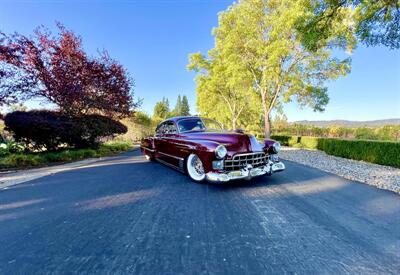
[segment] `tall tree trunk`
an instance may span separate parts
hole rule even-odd
[[[233,117],[232,120],[232,130],[235,130],[236,128],[236,121],[237,121],[236,117]]]
[[[271,127],[270,116],[270,112],[266,110],[264,112],[264,125],[265,137],[266,139],[270,138],[271,132]]]
[[[270,114],[271,111],[270,108],[268,108],[266,100],[266,93],[264,92],[265,93],[260,93],[261,95],[262,102],[262,106],[264,113],[264,131],[265,137],[266,139],[270,138],[271,131]]]

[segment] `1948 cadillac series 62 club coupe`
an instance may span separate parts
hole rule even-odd
[[[225,182],[236,179],[249,179],[256,176],[268,175],[285,169],[285,165],[279,161],[277,154],[280,149],[280,144],[272,140],[266,140],[261,144],[254,136],[245,134],[241,131],[227,131],[223,130],[220,124],[216,121],[195,116],[190,117],[176,117],[168,119],[162,122],[157,126],[155,136],[143,139],[141,145],[141,150],[148,160],[157,160],[162,163],[177,169],[188,174],[191,179],[197,182],[206,180],[213,182]]]

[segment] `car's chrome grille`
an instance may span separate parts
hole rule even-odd
[[[254,167],[256,167],[264,165],[267,161],[267,157],[265,153],[263,152],[256,152],[258,153],[254,153],[238,154],[232,157],[234,158],[230,160],[225,160],[224,165],[225,170],[228,171],[232,171],[239,170],[244,167],[245,167],[249,164],[253,166]]]

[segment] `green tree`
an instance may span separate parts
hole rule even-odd
[[[189,116],[190,114],[190,109],[188,100],[186,95],[185,94],[182,98],[181,105],[181,110],[180,115],[185,116]]]
[[[201,115],[218,120],[228,128],[235,129],[241,126],[250,124],[254,119],[255,114],[257,114],[257,108],[254,108],[257,104],[251,85],[251,76],[244,67],[239,65],[240,61],[239,56],[232,53],[228,56],[221,55],[217,47],[209,51],[207,58],[200,53],[190,54],[188,69],[193,70],[199,73],[196,77],[196,81],[197,107]]]
[[[350,58],[341,60],[332,57],[329,48],[324,47],[312,52],[303,47],[295,28],[300,19],[306,15],[308,11],[304,8],[310,2],[306,0],[244,0],[230,6],[227,11],[220,13],[219,18],[219,26],[214,30],[215,42],[214,50],[221,59],[223,71],[228,73],[226,82],[239,80],[236,74],[229,74],[233,71],[238,71],[245,76],[250,74],[251,78],[246,77],[242,79],[251,79],[250,85],[242,84],[247,87],[246,91],[252,91],[256,94],[264,117],[264,129],[266,138],[270,136],[271,128],[270,117],[273,110],[280,106],[282,102],[288,102],[294,99],[302,106],[308,106],[317,111],[323,111],[329,100],[327,89],[323,85],[326,80],[335,79],[350,72]]]
[[[180,95],[179,94],[177,100],[174,110],[171,112],[170,116],[181,116],[182,110],[182,100]]]
[[[149,127],[152,126],[152,122],[151,118],[147,113],[140,111],[136,111],[134,114],[133,118],[135,123]]]
[[[331,42],[331,45],[352,48],[354,47],[356,42],[353,35],[356,34],[358,40],[368,46],[383,45],[392,49],[396,49],[400,48],[400,0],[321,0],[313,1],[309,0],[305,7],[309,10],[298,22],[297,28],[301,37],[304,46],[311,50],[315,50],[325,46]]]
[[[157,102],[154,108],[153,115],[154,118],[165,119],[169,116],[170,112],[169,106],[169,102],[167,98],[163,97],[161,101]]]
[[[174,109],[170,112],[169,116],[171,117],[176,116],[186,116],[190,115],[190,110],[188,100],[186,96],[185,95],[181,97],[181,95],[178,95],[177,101]]]

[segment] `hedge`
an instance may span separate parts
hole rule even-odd
[[[293,136],[273,135],[271,138],[280,142],[282,145],[312,149],[317,149],[326,152],[327,154],[355,160],[360,160],[373,163],[395,167],[400,168],[400,142],[388,141],[357,140],[313,137],[301,136]]]
[[[274,135],[301,136],[308,136],[330,138],[352,139],[375,140],[400,141],[400,125],[386,125],[379,127],[374,126],[368,127],[344,127],[337,125],[332,125],[328,127],[318,127],[311,125],[306,125],[294,123],[289,125],[278,125],[280,126],[273,129]]]
[[[71,147],[81,148],[90,147],[97,145],[100,138],[113,136],[117,134],[121,134],[126,133],[127,127],[119,122],[107,117],[95,114],[71,117],[59,112],[46,110],[34,110],[29,112],[17,111],[13,112],[6,115],[5,120],[6,129],[12,132],[16,141],[24,143],[37,149],[44,147],[49,150],[55,150],[61,145],[67,145]]]

